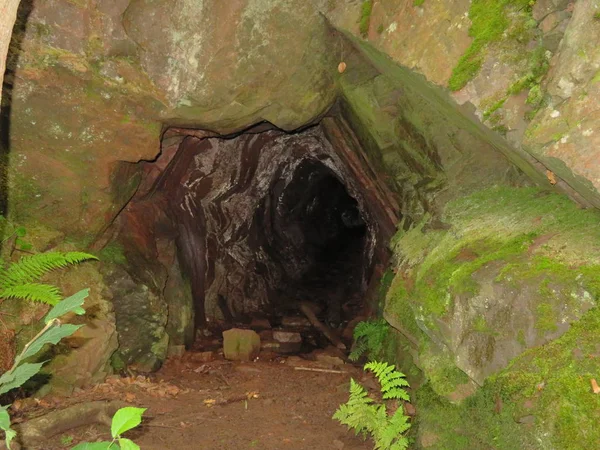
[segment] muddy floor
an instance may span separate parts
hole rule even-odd
[[[109,378],[105,383],[82,390],[67,398],[51,397],[16,406],[24,417],[37,415],[74,404],[96,400],[122,400],[128,404],[147,408],[142,426],[126,434],[145,450],[196,449],[262,449],[266,450],[291,449],[372,449],[372,443],[356,436],[331,418],[339,404],[347,401],[350,376],[368,385],[373,382],[360,368],[344,362],[322,350],[317,361],[313,355],[297,356],[260,356],[257,361],[244,363],[227,361],[217,352],[189,352],[179,357],[169,359],[160,371],[148,377],[139,375]],[[49,450],[70,448],[82,441],[108,440],[110,436],[108,427],[94,425],[76,429],[55,437],[41,448]]]

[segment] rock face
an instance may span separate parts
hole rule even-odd
[[[596,224],[600,218],[598,211],[578,209],[564,197],[541,192],[536,188],[493,187],[448,203],[442,218],[448,230],[432,230],[418,226],[406,232],[400,232],[395,239],[397,274],[387,295],[385,316],[391,325],[404,334],[404,342],[411,346],[415,364],[422,369],[428,383],[426,388],[455,402],[464,397],[462,393],[467,387],[471,405],[491,401],[503,401],[507,419],[484,416],[467,434],[498,421],[508,432],[514,422],[511,416],[536,415],[538,426],[533,434],[515,429],[515,440],[505,444],[508,449],[518,441],[534,444],[540,439],[557,448],[568,447],[569,430],[556,430],[558,418],[576,404],[583,410],[592,410],[600,405],[594,396],[580,397],[576,392],[589,391],[589,380],[584,378],[589,366],[574,348],[593,352],[592,338],[598,318],[598,240]],[[446,409],[432,411],[421,427],[423,431],[455,433],[449,414],[464,415],[469,407],[463,404],[451,413]],[[592,421],[582,418],[578,425],[585,429],[591,442],[600,442]],[[579,376],[578,387],[569,395],[566,384]],[[532,400],[528,408],[521,407],[528,399]],[[492,442],[491,434],[480,442]],[[425,409],[435,407],[424,400]]]

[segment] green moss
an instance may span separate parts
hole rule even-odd
[[[423,5],[425,0],[414,0],[413,2],[413,6],[418,7],[422,6]]]
[[[507,99],[508,98],[502,98],[496,102],[491,105],[483,114],[484,118],[489,118],[492,114],[503,106]]]
[[[494,330],[493,330],[487,322],[484,316],[480,315],[481,316],[476,317],[471,326],[471,328],[475,331],[480,333],[491,334],[495,334]]]
[[[417,424],[421,435],[430,434],[438,438],[426,448],[434,450],[452,450],[485,449],[506,450],[539,448],[525,436],[523,427],[514,420],[510,405],[498,411],[497,400],[493,393],[488,390],[481,390],[475,395],[458,404],[453,404],[436,393],[431,384],[425,384],[416,391]]]
[[[534,400],[534,407],[529,413],[538,417],[535,431],[537,436],[546,436],[548,448],[574,449],[595,448],[600,445],[600,431],[596,425],[599,417],[600,405],[600,396],[591,394],[590,379],[595,378],[600,370],[598,355],[597,337],[600,330],[600,311],[597,307],[589,312],[560,338],[545,345],[528,350],[511,362],[508,368],[490,380],[494,387],[508,401],[518,404],[528,399]]]
[[[370,25],[371,16],[373,5],[373,0],[367,0],[362,3],[361,9],[361,13],[359,25],[359,29],[361,36],[366,37],[368,33]]]
[[[395,276],[394,272],[392,268],[388,268],[384,273],[380,281],[380,285],[378,291],[378,298],[379,304],[383,304],[385,300],[387,294],[391,286]]]
[[[115,242],[111,242],[102,249],[97,253],[98,258],[102,261],[116,264],[123,265],[127,263],[127,259],[125,255],[123,246],[119,243]]]
[[[526,345],[525,335],[523,330],[522,329],[518,331],[517,337],[517,341],[521,346],[525,347]]]
[[[555,332],[558,328],[556,322],[556,314],[551,304],[547,303],[541,303],[537,305],[535,313],[536,313],[536,329],[543,333],[548,332]]]
[[[469,17],[472,23],[469,33],[473,40],[470,46],[465,52],[454,69],[448,83],[450,89],[454,91],[461,89],[479,72],[484,59],[487,46],[491,43],[501,40],[505,31],[509,28],[510,22],[508,11],[530,11],[532,3],[528,0],[473,0],[469,10]]]

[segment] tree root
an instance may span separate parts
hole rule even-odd
[[[112,417],[118,409],[128,405],[124,402],[120,401],[95,401],[74,405],[64,409],[51,412],[42,416],[17,425],[13,427],[18,434],[15,440],[19,443],[22,450],[41,448],[38,446],[52,437],[75,428],[97,424],[102,424],[110,427],[111,423]],[[4,442],[0,446],[0,450],[5,450]],[[16,448],[16,444],[10,446]]]

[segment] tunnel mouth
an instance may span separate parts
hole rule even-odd
[[[329,340],[315,326],[316,320],[339,337],[347,325],[371,307],[367,298],[371,286],[378,278],[377,270],[387,264],[387,236],[383,236],[379,211],[364,168],[348,160],[348,148],[342,148],[320,124],[295,133],[269,129],[223,137],[199,130],[178,130],[164,135],[161,154],[155,161],[141,163],[142,182],[123,214],[123,236],[131,235],[128,246],[148,261],[163,263],[171,278],[181,277],[180,289],[190,289],[195,330],[217,331],[236,326],[268,333],[266,323],[271,331],[287,331],[302,334],[302,348],[326,346]],[[173,247],[174,259],[170,260],[163,255],[169,246]],[[178,314],[169,307],[169,321]]]
[[[273,192],[278,199],[271,213],[277,223],[272,236],[264,236],[269,243],[270,256],[285,268],[285,276],[279,288],[289,303],[280,305],[279,312],[275,307],[275,317],[283,311],[297,309],[298,302],[311,301],[324,313],[324,319],[330,326],[337,327],[351,319],[360,305],[360,297],[364,295],[362,278],[370,269],[370,260],[366,251],[369,241],[369,231],[359,204],[332,170],[319,161],[307,160],[298,165],[291,181],[281,193]],[[260,223],[261,209],[254,218]]]

